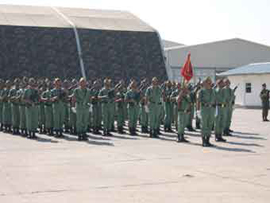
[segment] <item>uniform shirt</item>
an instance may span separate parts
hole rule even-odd
[[[116,98],[117,99],[122,99],[122,101],[117,102],[117,106],[120,108],[124,107],[124,103],[125,95],[126,95],[124,91],[123,90],[118,92],[117,91]]]
[[[137,92],[131,89],[126,93],[125,99],[128,100],[133,100],[136,102],[132,104],[132,102],[129,102],[129,104],[134,105],[134,104],[138,104],[140,100],[140,93]]]
[[[159,86],[155,87],[151,86],[147,88],[146,92],[146,96],[148,99],[150,103],[160,103],[161,101],[162,91],[160,87]]]
[[[224,95],[226,104],[231,105],[233,103],[234,99],[234,94],[233,90],[229,87],[225,87],[224,90]]]
[[[104,98],[102,98],[103,103],[104,102],[107,102],[112,103],[114,100],[114,92],[113,94],[114,89],[107,89],[104,87],[100,90],[99,95],[100,96],[108,96]]]
[[[20,92],[19,93],[19,89],[12,88],[9,92],[9,97],[18,97]],[[19,101],[11,101],[12,104],[19,104]]]
[[[270,94],[269,90],[265,89],[261,91],[260,95],[261,101],[262,99],[262,104],[265,105],[269,105],[269,92]]]
[[[41,96],[43,99],[51,99],[52,97],[52,92],[49,90],[47,90],[43,92]],[[52,101],[47,101],[43,103],[47,106],[51,106],[52,105]]]
[[[34,89],[27,88],[24,93],[23,98],[29,100],[30,100],[30,101],[35,103],[38,102],[39,97],[38,94],[38,90]]]
[[[203,107],[204,104],[209,105],[215,105],[216,101],[215,94],[215,90],[213,89],[206,89],[204,88],[200,90],[198,98],[199,101],[202,105]]]
[[[224,104],[226,103],[226,99],[225,90],[224,88],[217,88],[215,89],[216,103],[219,104]]]
[[[79,87],[80,88],[76,88],[74,91],[74,95],[76,103],[76,104],[87,105],[90,101],[90,90],[87,88],[83,89]]]
[[[93,88],[91,89],[90,90],[90,94],[92,97],[96,97],[97,98],[99,94],[99,90],[94,88]],[[92,104],[97,104],[98,103],[98,99],[93,99],[92,102]]]
[[[165,87],[163,93],[164,93],[165,101],[165,102],[169,102],[170,101],[170,97],[173,91],[172,88],[169,88]]]
[[[178,111],[185,112],[189,112],[191,109],[191,99],[190,95],[187,95],[183,96],[180,103],[178,107]],[[178,95],[177,100],[178,102],[179,97]]]

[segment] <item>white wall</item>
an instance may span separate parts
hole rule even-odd
[[[268,89],[270,89],[270,74],[266,74],[264,75],[247,75],[231,76],[227,77],[230,79],[232,88],[239,84],[239,85],[235,93],[236,95],[236,104],[249,107],[250,106],[261,106],[261,101],[259,96],[260,92],[262,89],[262,83],[266,83]],[[246,83],[251,83],[251,93],[246,93]]]

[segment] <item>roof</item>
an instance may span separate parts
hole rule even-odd
[[[133,31],[150,32],[154,32],[154,29],[129,12],[123,11],[101,10],[97,10],[77,8],[55,8],[51,7],[35,6],[9,5],[0,5],[0,25],[22,26],[43,27],[54,27],[61,28],[70,27],[70,24],[60,15],[63,14],[72,22],[79,28],[107,30]]]
[[[263,74],[270,74],[270,62],[265,62],[267,63],[257,63],[251,64],[237,68],[236,68],[232,70],[227,71],[217,75],[221,76],[225,76],[242,75],[246,75]]]
[[[180,43],[167,40],[162,40],[162,41],[164,48],[172,48],[176,47],[185,46],[185,45]]]
[[[174,47],[165,49],[165,52],[171,66],[182,66],[184,63],[188,54],[191,53],[191,60],[194,67],[224,69],[234,68],[253,63],[268,62],[270,58],[270,48],[269,46],[237,38],[213,42],[195,45],[179,47],[175,48]]]

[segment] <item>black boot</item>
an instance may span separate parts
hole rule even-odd
[[[156,134],[158,135],[162,135],[161,130],[160,132],[160,128],[158,128]]]
[[[216,142],[226,142],[226,140],[222,138],[222,135],[218,134],[216,134],[215,137]]]
[[[173,131],[171,126],[168,127],[168,132],[173,133],[175,131]]]
[[[190,142],[184,138],[184,134],[178,134],[178,142]]]
[[[149,132],[150,138],[153,138],[154,136],[154,134],[153,136],[154,132],[151,128]]]
[[[210,143],[210,137],[209,136],[205,138],[206,140],[206,147],[212,147],[215,146]]]
[[[35,134],[35,130],[32,134],[32,139],[37,139],[37,136]]]
[[[224,136],[232,136],[232,135],[229,131],[229,129],[225,129],[224,132]]]
[[[81,133],[78,133],[78,141],[82,141],[83,140],[82,135]]]
[[[195,132],[195,128],[194,130],[192,126],[187,126],[188,131],[193,132]]]
[[[158,131],[160,130],[154,130],[153,137],[155,138],[159,138],[159,136]]]
[[[205,147],[206,147],[206,140],[205,136],[202,136],[202,146]]]

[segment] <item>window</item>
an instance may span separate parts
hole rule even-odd
[[[251,88],[251,83],[246,83],[246,93],[251,93],[252,87]]]

